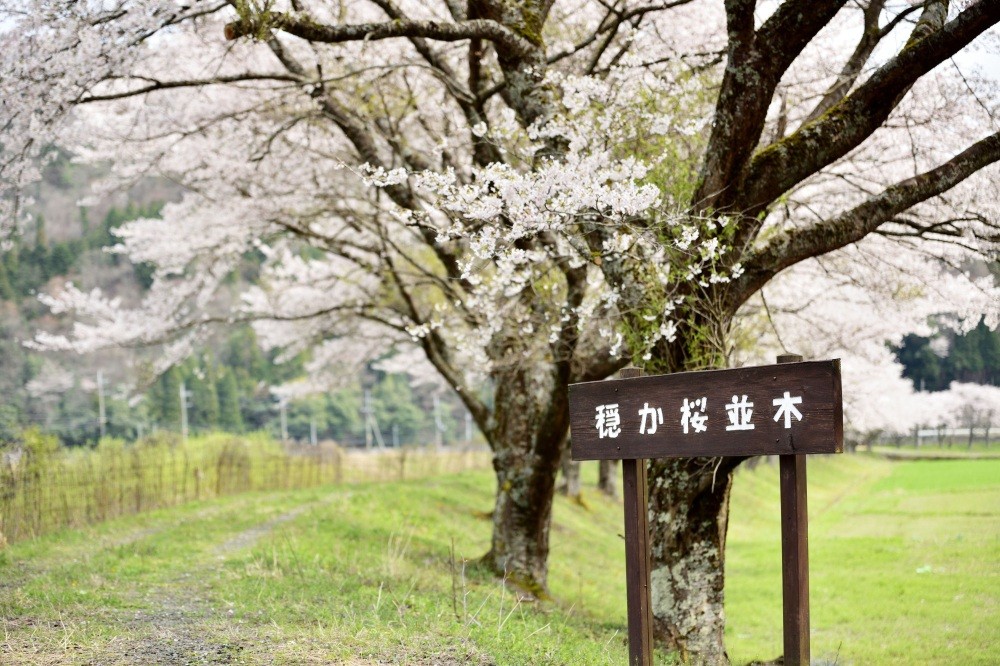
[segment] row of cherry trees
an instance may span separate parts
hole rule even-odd
[[[969,257],[994,255],[998,244],[996,160],[1000,159],[996,83],[957,63],[955,56],[994,38],[1000,3],[931,1],[901,7],[881,0],[755,2],[531,0],[208,2],[57,3],[50,0],[4,0],[0,91],[5,220],[17,223],[20,188],[38,176],[37,149],[56,141],[84,159],[111,162],[110,190],[158,174],[184,185],[186,196],[163,210],[163,220],[142,220],[122,227],[117,251],[157,267],[144,302],[131,305],[68,285],[45,303],[78,316],[73,331],[38,334],[37,345],[86,352],[107,346],[163,344],[162,368],[186,356],[211,325],[253,320],[263,344],[295,352],[311,349],[311,382],[328,387],[389,347],[416,351],[463,400],[492,448],[498,489],[488,566],[544,596],[554,478],[567,435],[567,383],[606,377],[630,361],[652,372],[673,372],[769,358],[783,346],[812,357],[926,326],[926,313],[948,311],[972,327],[984,311],[997,324],[997,287],[963,271]],[[724,663],[724,549],[732,473],[740,459],[693,459],[651,463],[654,616],[658,638],[698,663]],[[242,257],[251,250],[265,257],[263,282],[246,290],[240,303],[223,305],[215,294]]]

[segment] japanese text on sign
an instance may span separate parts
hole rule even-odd
[[[684,398],[679,410],[682,432],[686,435],[708,432],[707,397],[691,400]],[[750,420],[753,413],[754,403],[748,401],[748,396],[744,394],[741,398],[734,394],[731,403],[724,405],[729,423],[725,428],[726,431],[753,430],[755,426]],[[595,424],[599,438],[617,438],[621,431],[621,417],[618,403],[596,406]],[[784,428],[789,429],[792,425],[792,420],[801,421],[804,415],[795,407],[803,403],[802,396],[791,396],[789,391],[784,391],[783,396],[772,399],[772,405],[778,407],[773,416],[774,421],[779,422],[784,417]],[[664,423],[662,407],[652,407],[645,401],[643,408],[637,411],[640,421],[639,434],[652,435],[657,432],[657,426]]]
[[[731,456],[800,453],[830,453],[842,451],[843,425],[839,361],[832,360],[645,376],[636,378],[577,383],[570,386],[570,414],[573,456],[578,460],[710,456]]]

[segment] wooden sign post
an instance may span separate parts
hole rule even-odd
[[[842,402],[839,361],[801,362],[801,356],[779,357],[778,365],[641,377],[636,369],[624,369],[620,380],[574,384],[569,387],[573,460],[622,459],[630,666],[652,665],[649,545],[646,462],[647,458],[725,456],[780,455],[783,564],[785,666],[809,666],[808,571],[805,454],[843,452]]]

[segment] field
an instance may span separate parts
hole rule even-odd
[[[997,664],[1000,659],[1000,460],[886,462],[859,455],[810,463],[810,550],[812,654],[838,664]],[[777,505],[776,468],[762,466],[742,477],[734,493],[728,554],[727,643],[736,664],[754,657],[772,657],[781,651],[779,544],[777,513],[767,509]]]
[[[553,603],[526,603],[476,567],[474,560],[488,545],[493,476],[485,470],[403,481],[326,485],[291,491],[250,492],[187,503],[11,544],[0,553],[0,664],[625,664],[624,556],[620,505],[585,487],[585,505],[557,500],[552,536],[551,583]],[[996,664],[1000,639],[1000,460],[890,462],[859,455],[810,459],[810,489],[813,655],[819,664]],[[780,654],[780,567],[775,466],[762,463],[753,469],[738,472],[728,550],[727,643],[735,665]],[[657,664],[673,663],[671,655],[660,654]]]

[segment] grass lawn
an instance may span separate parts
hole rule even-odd
[[[809,460],[812,654],[826,663],[867,665],[1000,664],[1000,460],[891,462],[860,456]],[[766,509],[778,505],[777,466],[761,465],[751,473],[742,472],[734,491],[728,552],[727,645],[735,663],[781,654],[780,529],[777,512]]]
[[[0,664],[625,664],[624,554],[621,506],[587,489],[586,507],[558,499],[552,528],[551,603],[525,603],[473,564],[488,546],[493,482],[490,472],[471,472],[419,481],[322,487],[299,491],[245,494],[121,519],[83,530],[64,531],[0,550]],[[996,664],[1000,653],[1000,461],[930,461],[894,463],[862,456],[810,459],[812,614],[813,656],[841,664]],[[727,641],[735,664],[777,656],[781,651],[780,554],[776,465],[738,472],[728,550]],[[659,655],[657,664],[671,664],[670,655]]]

